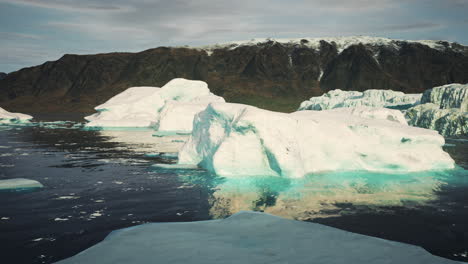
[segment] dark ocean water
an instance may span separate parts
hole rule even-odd
[[[148,222],[194,221],[226,217],[240,210],[257,210],[296,219],[317,222],[355,232],[423,246],[432,253],[448,258],[468,261],[468,175],[464,169],[468,164],[468,138],[448,139],[446,149],[461,167],[451,172],[420,173],[408,175],[373,174],[362,172],[315,175],[298,181],[271,178],[242,180],[231,180],[218,178],[202,170],[168,170],[152,168],[153,163],[176,163],[170,143],[182,144],[180,138],[172,139],[161,144],[161,138],[151,137],[152,131],[83,131],[73,123],[44,123],[38,126],[4,128],[0,130],[0,179],[23,178],[37,180],[45,186],[37,190],[0,192],[0,242],[2,263],[50,263],[73,255],[97,243],[113,230]],[[45,117],[45,119],[65,118],[60,116]]]

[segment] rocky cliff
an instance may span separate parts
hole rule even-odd
[[[443,41],[404,41],[366,37],[348,37],[346,38],[278,40],[268,39],[208,46],[198,48],[182,47],[161,47],[136,53],[114,53],[90,55],[65,55],[57,61],[48,62],[35,67],[25,68],[9,74],[0,80],[0,105],[13,111],[32,112],[62,111],[67,112],[92,112],[92,108],[101,103],[130,86],[161,86],[175,77],[206,81],[213,92],[231,102],[240,102],[278,111],[292,111],[298,108],[300,102],[333,89],[364,91],[368,89],[390,89],[407,93],[419,93],[432,87],[449,83],[468,83],[468,47]]]

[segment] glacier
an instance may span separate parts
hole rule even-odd
[[[20,113],[13,113],[9,112],[4,109],[0,107],[0,124],[9,124],[22,123],[26,123],[30,121],[33,117],[29,115]]]
[[[246,105],[226,103],[211,103],[205,110],[195,115],[193,131],[186,144],[180,149],[178,164],[197,165],[223,177],[261,176],[276,176],[290,178],[300,178],[309,174],[327,171],[350,171],[357,170],[387,172],[411,172],[454,168],[454,160],[440,148],[444,145],[444,138],[435,131],[408,126],[380,116],[364,117],[345,111],[300,111],[288,114],[269,111]]]
[[[155,87],[132,87],[113,97],[103,104],[95,107],[97,113],[84,118],[89,121],[85,126],[89,128],[95,127],[108,128],[149,127],[156,126],[161,130],[168,129],[190,131],[193,115],[187,116],[196,105],[206,105],[211,102],[224,102],[224,99],[211,93],[206,83],[202,81],[187,80],[182,78],[177,78],[170,81],[161,88]],[[173,118],[176,112],[184,111],[184,104],[188,104],[186,111],[178,117],[185,116],[178,122],[167,120],[167,118]],[[163,115],[159,115],[162,111]]]
[[[44,186],[39,182],[34,180],[21,178],[14,178],[16,179],[12,179],[0,180],[0,191],[3,190],[23,190],[41,188]]]
[[[409,107],[419,103],[422,96],[421,94],[404,94],[403,92],[388,90],[379,90],[373,89],[362,92],[356,91],[344,91],[337,89],[328,92],[321,96],[313,97],[306,101],[302,102],[298,110],[324,110],[336,108],[364,106],[375,107]]]
[[[421,99],[421,104],[408,109],[406,116],[410,125],[436,130],[444,136],[463,135],[468,134],[468,84],[448,84],[430,89],[425,91]]]
[[[343,264],[348,263],[427,264],[436,263],[440,264],[457,262],[432,255],[420,247],[353,233],[319,224],[286,219],[266,213],[242,211],[224,219],[193,222],[151,223],[114,231],[98,244],[70,258],[57,262],[57,264],[64,264],[99,263],[103,264],[152,263],[198,263],[202,264],[221,263],[318,263]]]

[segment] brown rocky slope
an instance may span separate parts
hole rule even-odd
[[[37,112],[93,112],[93,107],[131,86],[161,86],[175,77],[206,81],[213,92],[231,102],[240,102],[278,111],[291,111],[296,110],[300,102],[314,95],[319,95],[331,89],[353,90],[380,89],[390,89],[410,93],[421,92],[435,86],[451,83],[468,83],[468,48],[459,44],[440,41],[429,44],[416,42],[389,40],[384,43],[359,41],[344,45],[330,40],[314,40],[306,39],[284,42],[267,39],[250,43],[208,46],[201,48],[177,47],[161,47],[136,53],[114,53],[90,55],[65,55],[58,60],[13,72],[0,79],[0,105],[8,110],[28,113]]]

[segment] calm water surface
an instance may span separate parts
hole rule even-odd
[[[0,242],[2,263],[50,263],[73,255],[97,243],[113,230],[148,222],[194,221],[226,217],[240,210],[256,210],[301,220],[317,222],[355,232],[423,246],[432,253],[452,259],[468,261],[468,175],[466,171],[468,164],[468,138],[447,139],[446,151],[450,153],[460,167],[454,171],[406,174],[379,174],[363,172],[342,172],[312,175],[300,180],[271,178],[221,179],[201,170],[168,170],[152,168],[153,163],[176,163],[175,151],[183,144],[184,136],[154,137],[152,131],[84,131],[75,123],[49,123],[33,126],[0,128],[0,179],[25,178],[37,180],[45,186],[40,190],[0,192]],[[42,116],[43,119],[78,120],[69,116]]]

